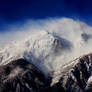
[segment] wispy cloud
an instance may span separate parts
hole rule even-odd
[[[29,39],[27,38],[31,37],[31,35],[33,40],[35,36],[32,36],[34,34],[38,33],[43,30],[44,31],[48,32],[50,33],[58,39],[61,40],[62,45],[63,45],[61,52],[57,55],[54,53],[55,54],[50,54],[50,57],[47,59],[43,61],[45,61],[44,64],[40,62],[40,67],[42,69],[41,67],[46,67],[46,69],[48,69],[52,71],[57,69],[58,68],[62,65],[70,61],[71,60],[75,59],[75,58],[85,54],[91,53],[92,51],[92,27],[91,27],[84,23],[77,20],[76,21],[72,19],[62,18],[56,18],[52,19],[40,20],[35,21],[37,20],[32,20],[28,21],[24,24],[23,25],[18,27],[16,26],[11,26],[9,31],[4,33],[0,33],[0,44],[2,44],[9,43],[13,41],[14,43],[14,41],[19,42],[22,40],[23,41],[25,39]],[[40,55],[39,57],[35,56],[39,59]],[[37,52],[37,49],[34,50]],[[42,50],[39,50],[40,54],[41,53],[40,51]],[[42,54],[44,55],[43,51]],[[42,42],[41,44],[43,44]],[[64,50],[63,48],[65,48]],[[66,51],[66,47],[67,49]],[[31,45],[31,42],[30,43]],[[22,44],[21,45],[22,47]],[[19,49],[18,50],[19,52]]]

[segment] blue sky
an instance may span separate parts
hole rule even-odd
[[[30,20],[32,19],[36,20],[39,19],[54,18],[58,17],[62,18],[63,17],[67,17],[72,18],[76,20],[80,20],[85,22],[90,25],[92,25],[92,0],[0,0],[0,29],[2,29],[7,28],[7,24],[14,24],[21,23],[19,24],[25,23],[26,20]]]

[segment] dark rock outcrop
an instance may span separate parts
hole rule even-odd
[[[55,72],[55,74],[50,77],[47,78],[39,69],[32,64],[27,62],[25,59],[18,59],[7,64],[2,66],[0,66],[0,92],[92,92],[92,80],[90,81],[88,81],[89,79],[92,75],[92,55],[90,54],[88,55],[86,55],[75,60],[64,66],[60,69]]]
[[[33,65],[27,62],[25,62],[27,61],[23,59],[20,59],[16,60],[6,65],[2,66],[0,66],[0,92],[40,92],[44,90],[45,89],[47,89],[50,83],[49,84],[50,80],[50,79],[45,78],[45,77],[42,72]]]
[[[56,76],[60,76],[57,83],[56,84],[54,83],[53,85],[57,85],[58,82],[59,86],[60,84],[62,88],[63,87],[66,92],[85,92],[83,91],[89,90],[89,88],[87,89],[86,88],[88,84],[89,86],[88,81],[88,80],[92,75],[92,55],[90,54],[88,55],[86,55],[75,60],[66,66],[61,68],[61,70],[58,70],[61,72],[58,74],[56,73],[53,80],[55,80],[55,76],[58,77]],[[88,92],[92,92],[92,86],[91,85],[90,89],[91,91],[86,91]]]

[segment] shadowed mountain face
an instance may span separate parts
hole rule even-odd
[[[63,87],[61,87],[57,89],[58,86],[57,85],[53,87],[50,87],[51,79],[50,75],[47,79],[41,71],[32,64],[28,63],[26,60],[22,59],[18,59],[18,60],[13,61],[10,63],[6,65],[2,66],[0,66],[0,92],[56,92],[60,90],[64,91]]]
[[[23,59],[19,59],[17,60],[16,60],[6,65],[0,67],[0,92],[40,92],[40,91],[45,89],[45,88],[49,86],[49,81],[50,83],[49,79],[46,79],[44,75],[43,75],[41,71],[38,70],[40,69],[37,69],[34,65],[30,64]]]
[[[0,66],[0,92],[82,92],[86,91],[87,92],[91,92],[92,90],[92,85],[91,87],[92,82],[91,78],[92,72],[92,55],[90,54],[85,56],[84,56],[77,59],[73,61],[69,64],[67,66],[63,66],[60,70],[58,70],[52,75],[47,78],[48,77],[44,76],[43,72],[42,72],[36,67],[32,64],[29,63],[25,60],[21,58],[22,59],[18,59],[7,64],[2,66]]]
[[[2,66],[0,66],[0,92],[59,92],[61,90],[63,92],[64,92],[64,90],[62,86],[60,88],[56,85],[57,86],[50,87],[51,79],[53,79],[49,76],[47,79],[43,74],[43,73],[32,64],[28,63],[26,60],[22,59],[18,59],[18,60],[13,61],[10,63],[6,65]]]

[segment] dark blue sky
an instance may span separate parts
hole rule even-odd
[[[0,0],[0,28],[2,28],[2,29],[6,27],[6,24],[20,23],[20,24],[25,22],[26,20],[31,19],[42,19],[56,17],[69,17],[74,19],[78,19],[82,21],[85,21],[87,24],[92,25],[92,0]]]

